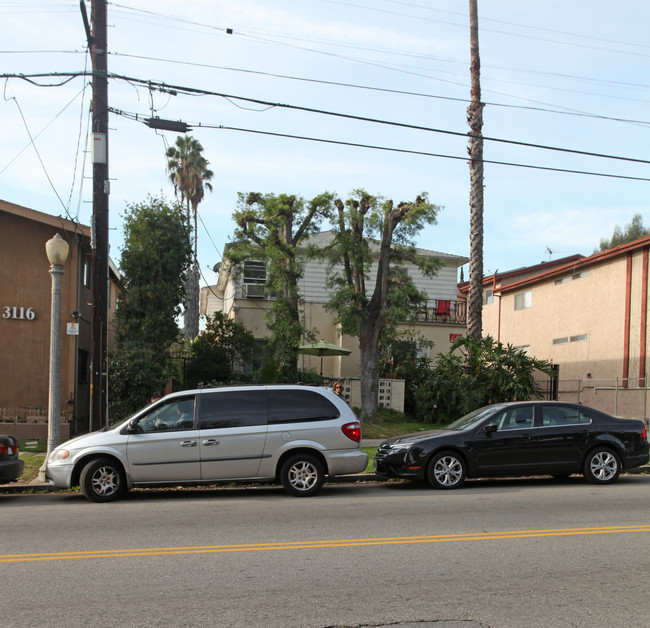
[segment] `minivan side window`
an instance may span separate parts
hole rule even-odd
[[[175,398],[166,403],[157,406],[139,419],[138,426],[142,432],[153,432],[175,430],[182,430],[193,429],[194,423],[194,397],[189,398]]]
[[[223,390],[198,395],[199,401],[199,423],[200,429],[208,429],[229,428],[249,426],[266,425],[266,390],[243,390],[239,391]]]
[[[340,413],[336,406],[324,396],[314,391],[293,389],[279,390],[269,389],[268,394],[268,420],[270,424],[317,421],[338,418]]]

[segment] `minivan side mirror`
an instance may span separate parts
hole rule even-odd
[[[483,429],[486,434],[490,435],[493,433],[497,431],[497,425],[493,423],[484,426]]]
[[[140,429],[138,423],[138,419],[134,418],[127,423],[126,432],[129,433],[136,433],[140,431]]]

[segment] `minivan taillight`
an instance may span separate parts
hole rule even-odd
[[[353,422],[343,425],[341,428],[342,431],[347,437],[356,442],[360,442],[361,438],[361,424],[358,422]]]

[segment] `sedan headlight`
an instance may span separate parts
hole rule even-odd
[[[405,442],[403,443],[395,443],[390,445],[389,448],[392,451],[396,451],[407,450],[411,448],[413,444],[414,443],[409,443]]]
[[[70,451],[66,449],[55,449],[52,453],[49,458],[49,462],[56,462],[67,459],[70,455]]]

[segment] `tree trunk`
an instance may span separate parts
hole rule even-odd
[[[483,193],[483,141],[482,132],[483,120],[482,115],[484,106],[481,102],[480,81],[480,67],[478,27],[477,0],[470,0],[471,79],[471,103],[468,109],[468,122],[472,133],[469,140],[470,168],[470,268],[468,306],[468,334],[480,338],[482,334],[483,229],[484,198]]]
[[[378,336],[376,332],[376,322],[369,319],[365,319],[361,321],[360,332],[360,366],[361,400],[361,417],[365,420],[369,419],[377,412],[378,404],[379,363],[378,340]]]
[[[198,335],[199,329],[199,303],[200,299],[199,276],[198,264],[195,259],[193,264],[188,271],[185,287],[186,289],[184,326],[184,336],[189,341],[193,340]]]

